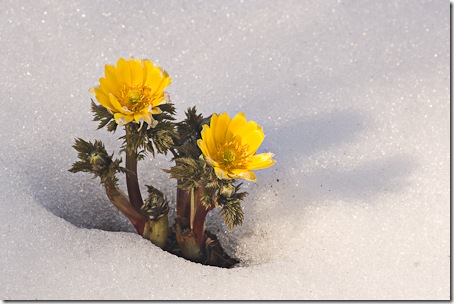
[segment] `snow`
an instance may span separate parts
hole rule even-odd
[[[0,19],[0,141],[0,169],[1,255],[0,292],[2,299],[187,299],[450,299],[450,200],[449,7],[447,1],[114,1],[1,1]],[[215,212],[208,219],[208,229],[217,234],[227,251],[243,262],[235,269],[223,269],[195,264],[169,254],[141,238],[108,201],[98,182],[86,174],[72,174],[67,171],[77,156],[72,147],[75,137],[103,140],[109,150],[118,152],[117,136],[96,129],[97,124],[91,120],[89,88],[96,85],[105,64],[127,56],[151,59],[166,69],[174,80],[168,90],[181,118],[185,109],[194,105],[205,115],[228,111],[231,115],[241,111],[263,126],[267,137],[260,150],[275,152],[276,166],[257,172],[258,184],[246,183],[249,195],[244,202],[245,223],[230,232]],[[171,165],[166,156],[138,164],[143,188],[150,181],[173,200],[176,186],[161,169]]]

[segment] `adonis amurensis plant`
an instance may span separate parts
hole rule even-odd
[[[125,154],[125,165],[121,167],[122,159],[114,159],[114,154],[109,154],[101,141],[89,142],[78,138],[73,147],[77,150],[79,160],[72,165],[71,172],[88,172],[99,178],[109,199],[129,220],[139,234],[161,248],[195,262],[222,267],[233,267],[238,261],[225,253],[215,235],[205,230],[205,221],[207,213],[215,208],[220,208],[219,213],[230,228],[243,223],[243,213],[241,202],[248,193],[240,191],[241,185],[239,179],[256,182],[256,175],[251,171],[270,167],[275,163],[272,153],[256,153],[264,138],[264,131],[255,121],[247,121],[245,114],[240,113],[231,118],[227,113],[215,114],[205,118],[193,108],[189,108],[183,121],[175,122],[175,109],[165,88],[172,82],[169,74],[149,60],[126,59],[120,58],[116,65],[105,65],[105,76],[99,79],[99,86],[89,89],[99,103],[92,102],[91,107],[95,121],[99,122],[98,129],[106,127],[109,132],[116,132],[119,126],[124,129],[124,135],[120,137],[122,144],[120,152]],[[169,203],[162,192],[151,185],[147,185],[149,195],[143,200],[138,182],[137,163],[148,155],[154,156],[158,153],[167,154],[171,152],[174,165],[166,171],[177,181],[176,218],[170,228],[168,215]],[[119,188],[117,175],[126,174],[127,195]]]

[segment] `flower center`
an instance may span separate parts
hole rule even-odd
[[[130,91],[128,95],[129,102],[132,104],[136,104],[137,103],[141,100],[142,100],[143,96],[141,93],[142,92],[134,91]]]
[[[228,147],[227,146],[223,152],[223,163],[228,166],[232,164],[235,160],[236,156],[234,151]]]
[[[240,168],[246,165],[249,157],[248,152],[248,145],[241,145],[234,141],[228,142],[223,144],[218,150],[217,155],[217,161],[225,167],[228,168],[234,167],[235,168]]]
[[[147,86],[129,86],[125,85],[122,91],[120,91],[120,95],[118,99],[119,103],[124,107],[134,112],[137,112],[144,109],[144,108],[149,106],[153,106],[153,102],[154,98],[151,88]]]

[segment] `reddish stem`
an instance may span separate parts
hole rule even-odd
[[[196,196],[197,198],[195,215],[193,225],[193,229],[194,235],[195,235],[201,249],[202,249],[203,245],[205,241],[205,221],[207,213],[215,207],[211,206],[207,208],[202,204],[201,199],[201,198],[203,194],[203,188],[199,188],[197,191],[197,195]]]
[[[109,199],[110,199],[114,206],[116,206],[129,220],[136,229],[139,234],[143,236],[145,224],[148,220],[145,216],[136,210],[130,203],[126,195],[120,190],[114,186],[106,186],[105,190]]]
[[[189,221],[190,217],[190,195],[188,191],[183,190],[179,188],[177,188],[177,215],[180,219],[184,219],[188,221]]]
[[[126,152],[126,169],[128,169],[126,176],[127,187],[129,199],[131,203],[136,209],[136,210],[140,212],[143,202],[138,181],[137,166],[137,151],[131,151],[127,147]],[[126,143],[128,144],[130,141],[131,131],[132,133],[131,126],[126,125]]]

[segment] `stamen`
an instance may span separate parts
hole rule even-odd
[[[117,98],[119,102],[122,106],[127,108],[133,112],[137,112],[142,110],[145,108],[153,105],[153,101],[155,97],[150,87],[144,86],[129,86],[125,85]]]
[[[248,153],[248,145],[241,145],[234,141],[225,143],[225,144],[218,149],[217,154],[217,161],[221,164],[227,168],[231,168],[233,167],[238,168],[243,166],[247,164],[249,158]]]

